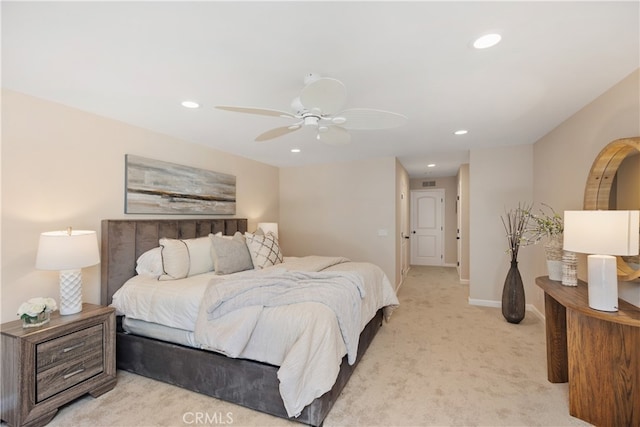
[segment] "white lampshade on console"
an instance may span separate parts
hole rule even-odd
[[[589,254],[588,259],[588,292],[589,306],[597,310],[613,312],[618,310],[618,289],[617,268],[615,255],[635,255],[639,254],[640,238],[640,211],[564,211],[564,242],[563,249],[569,251]]]
[[[41,233],[40,237],[36,261],[36,268],[43,270],[60,270],[60,314],[65,315],[79,313],[82,309],[82,291],[81,268],[95,265],[100,262],[96,232],[85,230],[74,230],[70,228],[65,231],[57,231]]]
[[[260,229],[266,234],[269,232],[273,233],[276,238],[278,238],[278,223],[272,222],[274,223],[270,223],[264,222],[262,223],[258,223],[258,228]]]

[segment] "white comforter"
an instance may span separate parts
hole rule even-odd
[[[306,302],[320,303],[330,308],[338,321],[342,337],[347,349],[349,364],[355,363],[359,341],[362,300],[365,296],[365,292],[362,275],[352,272],[315,272],[287,271],[283,269],[250,278],[240,278],[233,280],[211,280],[200,307],[200,313],[195,330],[197,341],[217,351],[222,351],[229,355],[236,357],[243,351],[251,336],[238,340],[216,340],[218,328],[210,323],[222,320],[230,313],[242,310],[243,314],[241,324],[233,323],[239,329],[243,329],[245,323],[252,332],[263,309]],[[221,347],[215,347],[212,342],[218,342]]]
[[[114,295],[113,304],[119,312],[129,317],[195,332],[195,339],[200,347],[221,352],[230,356],[255,360],[279,366],[278,374],[281,395],[289,416],[297,416],[305,406],[332,388],[338,374],[342,357],[347,353],[351,364],[358,345],[353,346],[354,338],[344,339],[346,328],[342,328],[339,320],[341,316],[343,325],[358,323],[356,337],[379,308],[385,307],[386,318],[398,304],[393,287],[380,268],[370,263],[354,263],[344,258],[328,257],[286,257],[284,263],[264,270],[244,272],[226,276],[207,274],[169,282],[160,282],[135,276]],[[235,288],[245,289],[244,284],[251,282],[265,284],[270,275],[291,278],[289,273],[309,279],[314,275],[359,282],[350,291],[366,297],[360,299],[361,311],[356,309],[349,313],[336,315],[335,309],[325,302],[311,301],[275,306],[256,304],[249,304],[236,310],[207,311],[214,306],[222,306],[219,300],[239,291]],[[302,274],[301,271],[322,273]],[[353,336],[352,332],[346,332],[347,336]],[[311,281],[304,286],[312,287]]]

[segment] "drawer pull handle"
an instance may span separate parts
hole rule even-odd
[[[73,346],[68,347],[63,349],[62,352],[65,353],[74,350],[83,346],[84,346],[84,342],[77,344]]]
[[[67,379],[84,371],[85,369],[86,368],[81,368],[77,370],[70,373],[64,375],[63,378],[64,379],[66,380]]]

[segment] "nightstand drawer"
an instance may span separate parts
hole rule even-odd
[[[36,346],[36,357],[37,363],[36,372],[39,373],[43,371],[54,367],[59,364],[68,362],[87,353],[93,353],[102,351],[103,330],[102,323],[64,336],[41,343]]]
[[[36,352],[37,367],[36,372],[36,402],[39,402],[71,387],[103,371],[104,363],[103,356],[102,337],[103,329],[102,325],[97,325],[36,345]]]

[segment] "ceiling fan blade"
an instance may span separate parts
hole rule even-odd
[[[344,145],[350,143],[351,137],[347,130],[339,126],[328,126],[326,132],[319,132],[317,135],[317,139],[324,143],[332,145]]]
[[[223,106],[216,106],[215,108],[228,111],[245,113],[252,114],[279,117],[292,118],[296,118],[295,115],[288,112],[278,110],[249,107]]]
[[[340,125],[346,129],[355,130],[370,130],[394,128],[405,125],[408,121],[407,117],[401,114],[381,110],[371,109],[358,108],[354,109],[348,109],[341,112],[332,119],[336,121],[346,120]]]
[[[307,85],[302,91],[300,96],[300,100],[303,106],[310,110],[319,109],[321,113],[325,115],[334,113],[340,110],[346,101],[346,89],[343,83],[336,79],[330,78],[320,78]]]
[[[293,125],[280,127],[269,130],[257,136],[254,140],[260,142],[270,140],[287,134],[298,130],[302,127],[300,122]]]

